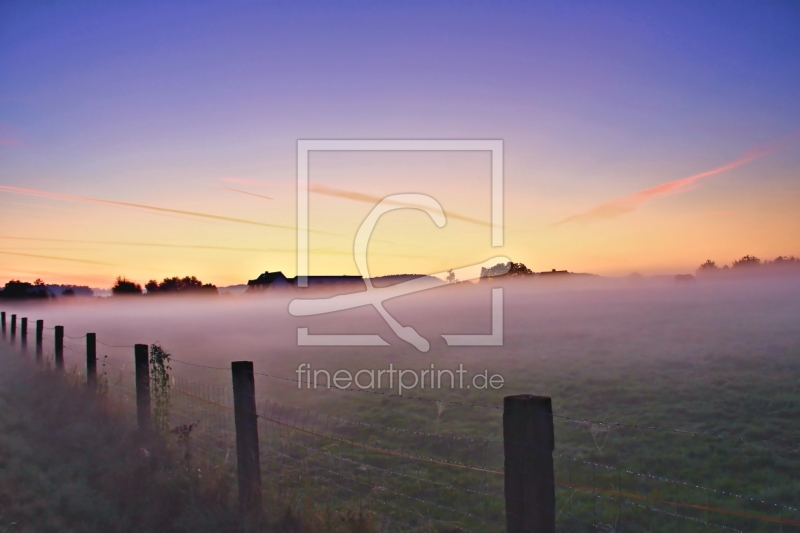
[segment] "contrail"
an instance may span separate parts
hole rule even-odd
[[[231,247],[207,245],[187,245],[163,243],[134,242],[124,241],[99,241],[89,240],[42,238],[30,237],[6,236],[0,235],[0,239],[10,240],[64,243],[93,244],[120,246],[154,247],[192,249],[240,252],[258,252],[279,253],[296,254],[296,249]],[[352,251],[316,250],[312,250],[313,254],[352,256]],[[393,257],[424,258],[428,256],[400,254],[387,254]]]
[[[262,187],[265,186],[273,186],[270,183],[258,180],[246,179],[242,178],[230,177],[222,177],[221,180],[230,183],[234,183],[244,185],[249,185]]]
[[[63,207],[57,207],[27,202],[19,202],[8,200],[0,200],[0,203],[17,206],[27,207],[31,208],[42,209],[49,211],[56,211],[62,213],[75,214],[74,209]],[[37,212],[36,214],[41,214],[41,212]],[[7,210],[3,210],[4,212]]]
[[[46,259],[81,263],[101,265],[107,266],[122,267],[124,268],[124,266],[115,264],[95,261],[60,257],[43,255],[20,253],[10,252],[4,251],[0,251],[0,254]]]
[[[273,198],[268,196],[258,194],[233,188],[225,186],[218,186],[221,188],[240,193],[265,199],[272,200],[273,200]]]
[[[358,192],[346,190],[318,184],[309,184],[309,191],[316,194],[353,200],[360,202],[369,203],[375,205],[384,200],[383,197],[370,195]],[[491,223],[485,221],[446,211],[446,215],[450,218],[460,220],[479,225],[490,227]],[[393,205],[400,205],[410,207],[417,207],[417,206],[396,202],[388,201]]]
[[[137,208],[160,212],[164,212],[210,219],[280,229],[295,231],[295,227],[258,222],[249,220],[197,212],[166,208],[133,203],[94,198],[60,193],[0,185],[0,191],[50,198],[77,201],[93,202]],[[309,230],[314,233],[329,235],[336,235],[331,233]]]
[[[775,141],[753,147],[738,158],[719,167],[680,179],[668,182],[625,196],[601,204],[583,213],[577,214],[550,225],[551,228],[572,222],[587,224],[602,219],[612,218],[633,211],[653,198],[689,191],[688,186],[700,179],[727,171],[776,152],[788,146],[800,132],[794,132]]]
[[[309,184],[309,192],[321,195],[346,199],[376,205],[383,200],[383,197],[317,184]],[[481,220],[456,213],[446,211],[446,215],[450,218],[460,220],[487,227],[491,227],[491,223]],[[258,186],[263,186],[272,185],[265,182],[235,178],[222,178],[223,181]],[[224,186],[219,186],[232,191],[265,198],[270,200],[273,198]],[[397,203],[398,202],[387,202],[393,205],[402,205],[408,207],[419,207],[413,205]]]
[[[202,249],[226,251],[251,252],[296,253],[294,249],[262,248],[246,248],[203,245],[187,245],[163,243],[132,242],[124,241],[102,241],[71,239],[40,238],[30,237],[4,236],[0,235],[0,239],[12,240],[66,243],[93,244],[127,246],[177,248],[188,249]],[[349,255],[349,253],[340,252],[315,251],[315,253],[331,253],[336,254]]]

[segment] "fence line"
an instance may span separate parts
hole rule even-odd
[[[107,344],[99,340],[98,339],[98,343],[108,347],[117,348],[132,348],[135,346],[133,345],[113,345]]]
[[[716,433],[711,433],[674,428],[669,428],[614,421],[605,421],[586,419],[557,414],[553,413],[552,417],[579,424],[603,425],[610,427],[625,427],[637,429],[677,434],[696,437],[706,437],[732,441],[748,444],[777,444],[778,441],[768,439],[754,440],[728,436]],[[492,406],[452,401],[448,400],[409,396],[364,389],[332,387],[328,384],[321,389],[326,390],[334,390],[344,392],[360,392],[388,397],[467,407],[498,410],[503,410],[502,406]],[[203,365],[173,358],[169,361],[201,368],[224,371],[229,371],[228,368]],[[253,372],[254,375],[295,383],[303,383],[298,379],[258,372]],[[97,340],[97,343],[107,347],[118,348],[133,348],[133,345],[113,345]],[[793,446],[799,442],[790,439],[787,444]],[[73,339],[80,339],[86,336],[72,337],[64,336]],[[52,339],[44,338],[46,342],[52,343]],[[65,343],[64,347],[75,351]],[[796,508],[788,508],[797,511]]]
[[[488,467],[486,460],[490,446],[504,441],[427,432],[351,420],[257,397],[258,405],[262,406],[260,414],[257,406],[254,415],[265,424],[265,430],[278,428],[280,446],[299,446],[306,453],[341,465],[348,464],[354,472],[374,473],[381,479],[405,479],[416,483],[434,485],[435,489],[483,498],[485,509],[489,506],[489,498],[502,498],[502,494],[491,488],[485,476],[507,478],[508,463],[503,471]],[[590,494],[593,501],[604,498],[619,505],[618,521],[622,519],[623,505],[698,523],[707,526],[737,532],[741,530],[722,524],[718,524],[680,513],[681,509],[715,514],[719,516],[751,520],[784,526],[800,527],[800,520],[739,509],[728,509],[710,505],[710,495],[708,505],[685,500],[680,502],[677,493],[674,501],[658,496],[658,491],[652,497],[650,488],[643,494],[622,490],[621,477],[615,488],[599,487],[595,480],[595,468],[599,469],[663,483],[703,491],[773,508],[782,511],[800,512],[797,508],[720,489],[714,489],[693,483],[612,466],[525,445],[528,452],[549,454],[554,458],[569,461],[569,480],[552,478],[553,486],[574,491],[566,502],[566,506],[557,514],[594,527],[606,526],[582,519],[566,510],[582,503],[572,499],[577,494]],[[231,451],[231,437],[236,433],[228,429],[222,435],[222,425],[230,426],[231,419],[217,411],[201,408],[197,402],[229,412],[234,411],[234,402],[230,394],[232,389],[172,376],[169,388],[190,400],[189,409],[207,414],[208,429],[203,428],[202,434]],[[388,465],[378,466],[367,462],[367,454],[404,460],[413,463],[447,468],[482,475],[484,480],[478,489],[406,473],[405,468],[395,469]],[[417,504],[434,507],[442,511],[467,517],[471,520],[487,524],[488,514],[481,516],[470,507],[464,510],[426,499],[414,493],[397,492],[394,488],[373,483],[370,478],[366,480],[316,464],[312,467],[321,469],[336,477],[369,487],[371,491],[378,489]],[[553,419],[585,425],[628,428],[688,436],[721,439],[738,443],[777,444],[775,440],[747,440],[715,433],[620,422],[597,421],[544,412]],[[128,382],[136,373],[127,361],[116,362],[117,353],[111,358],[105,353],[102,360],[106,386],[123,395],[129,405],[136,397]],[[336,436],[336,432],[348,427],[353,430],[386,431],[406,438],[399,451],[372,444],[370,436],[364,443],[342,436]],[[329,382],[323,389],[347,392],[363,392],[385,397],[499,411],[505,407],[485,405],[396,394],[365,389],[331,387]],[[451,442],[446,459],[414,453],[407,446],[411,437],[431,438],[433,442]],[[469,455],[480,446],[485,446],[483,467],[449,459],[455,442],[463,442]],[[325,442],[363,453],[363,460],[357,460],[310,445],[316,438]],[[571,480],[573,463],[591,467],[592,484]],[[409,512],[422,518],[448,524],[458,524],[459,530],[468,531],[464,522],[446,520],[407,509],[403,512]],[[269,453],[300,462],[306,468],[304,476],[319,477],[308,473],[309,461],[272,449]],[[231,371],[227,368],[203,365],[171,358],[167,361],[211,370]],[[264,373],[247,371],[253,375],[302,384],[301,380]],[[89,347],[66,341],[61,347],[74,355]],[[88,335],[76,336],[63,335],[63,327],[55,336],[73,340],[85,339]],[[111,348],[130,349],[134,345],[113,345],[97,340],[99,344]],[[118,379],[112,383],[108,373],[113,367],[119,371]],[[55,340],[48,338],[37,339],[37,351],[43,341],[53,344]],[[325,418],[325,429],[316,429],[320,416]],[[540,503],[525,498],[525,504],[540,507]],[[332,478],[324,478],[349,492],[358,493],[337,484]],[[26,333],[23,328],[22,347],[25,348]],[[369,501],[380,501],[370,493]],[[674,508],[674,513],[658,506]],[[296,434],[304,436],[299,439],[291,437]],[[328,426],[332,421],[333,426],[328,433]],[[601,513],[609,514],[605,506]],[[275,464],[279,469],[286,466]],[[148,353],[151,345],[146,345]],[[544,514],[550,512],[548,506]],[[616,526],[608,526],[617,531]],[[285,430],[288,437],[282,436]],[[595,502],[593,516],[597,506]]]
[[[504,472],[444,461],[422,456],[402,453],[366,445],[327,435],[283,422],[279,420],[262,415],[258,415],[258,417],[272,423],[289,428],[302,433],[319,437],[350,446],[374,452],[412,460],[504,476]],[[800,526],[800,521],[750,513],[723,509],[708,506],[655,499],[650,502],[666,504],[746,518],[787,525]],[[561,486],[586,490],[637,500],[649,500],[645,496],[600,488],[564,481],[556,480],[556,484]],[[706,489],[703,487],[687,483],[629,471],[624,471],[631,474],[679,483],[697,488]],[[231,406],[220,404],[196,395],[195,398],[213,405],[232,410]],[[586,464],[617,470],[621,469],[568,457],[570,459],[580,461]],[[760,503],[779,506],[781,504],[774,504],[749,498]],[[745,497],[729,493],[725,493],[741,498]],[[791,510],[797,510],[790,507],[784,507]],[[188,393],[175,389],[184,394]]]
[[[319,437],[343,444],[370,451],[419,461],[465,469],[475,471],[503,475],[502,471],[495,471],[463,464],[449,462],[427,457],[403,453],[358,443],[312,431],[280,421],[276,419],[259,414],[258,418],[310,435]],[[233,410],[231,406],[215,402],[199,396],[191,395],[195,398],[210,404],[227,409]],[[190,394],[179,389],[175,389],[184,394]]]

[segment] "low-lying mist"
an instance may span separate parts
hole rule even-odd
[[[132,359],[132,349],[111,347],[159,343],[181,361],[226,368],[232,360],[252,360],[257,371],[293,377],[297,365],[304,362],[319,368],[382,368],[391,362],[397,367],[453,367],[461,363],[504,374],[506,391],[533,392],[531,379],[545,367],[568,367],[579,373],[587,369],[622,368],[639,380],[665,365],[673,369],[724,358],[740,361],[759,360],[797,350],[800,345],[800,278],[685,282],[624,279],[587,279],[575,281],[513,281],[445,286],[385,301],[385,309],[403,325],[412,327],[431,343],[430,352],[423,353],[397,337],[372,306],[307,317],[292,317],[287,310],[292,298],[324,298],[331,294],[296,291],[213,297],[121,297],[86,299],[62,298],[48,303],[6,304],[6,312],[29,317],[29,343],[33,342],[34,319],[44,319],[46,327],[65,325],[67,365],[83,366],[83,339],[72,339],[94,331],[99,341],[98,353],[119,360]],[[491,334],[491,288],[504,287],[503,346],[448,347],[441,334]],[[370,347],[298,346],[298,327],[312,334],[378,334],[391,345]],[[47,329],[44,337],[51,340],[53,332]],[[175,365],[176,373],[189,370]]]

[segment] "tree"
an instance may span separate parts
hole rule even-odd
[[[121,296],[138,294],[142,294],[142,288],[140,284],[130,281],[124,276],[117,276],[115,284],[112,288],[112,294],[115,296]]]
[[[453,283],[457,282],[455,275],[455,274],[452,269],[449,269],[446,278],[446,283],[450,284]]]
[[[509,272],[510,264],[499,263],[489,268],[482,267],[480,277],[483,278],[488,278],[500,276],[504,275]]]
[[[508,264],[509,268],[507,274],[509,276],[513,277],[533,275],[534,274],[532,270],[526,267],[523,263],[519,263],[509,262]]]
[[[703,263],[699,266],[696,272],[699,275],[701,275],[718,272],[720,269],[713,260],[708,259]],[[729,268],[726,265],[725,268]]]
[[[753,267],[761,265],[761,260],[754,256],[749,255],[745,255],[740,259],[733,262],[733,268],[749,267]]]
[[[175,276],[170,278],[166,278],[160,283],[155,280],[150,280],[145,286],[148,294],[167,293],[217,293],[217,287],[212,284],[205,284],[194,276],[186,276],[182,278]]]
[[[509,263],[501,263],[489,268],[481,268],[481,278],[486,278],[502,276],[517,277],[532,275],[535,273],[522,263],[507,262]]]

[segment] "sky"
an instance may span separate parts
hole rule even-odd
[[[140,282],[176,275],[193,275],[217,285],[244,283],[267,270],[296,274],[296,142],[301,139],[499,139],[504,149],[504,246],[491,246],[491,158],[489,152],[313,152],[309,158],[311,274],[358,274],[352,251],[354,235],[379,198],[398,193],[426,194],[438,200],[448,218],[441,229],[419,209],[403,209],[384,214],[374,231],[369,250],[369,274],[432,273],[506,256],[537,271],[555,269],[610,275],[689,273],[708,258],[722,265],[749,253],[765,259],[800,253],[800,5],[793,2],[308,2],[6,2],[0,4],[0,277],[108,287],[119,274]]]

